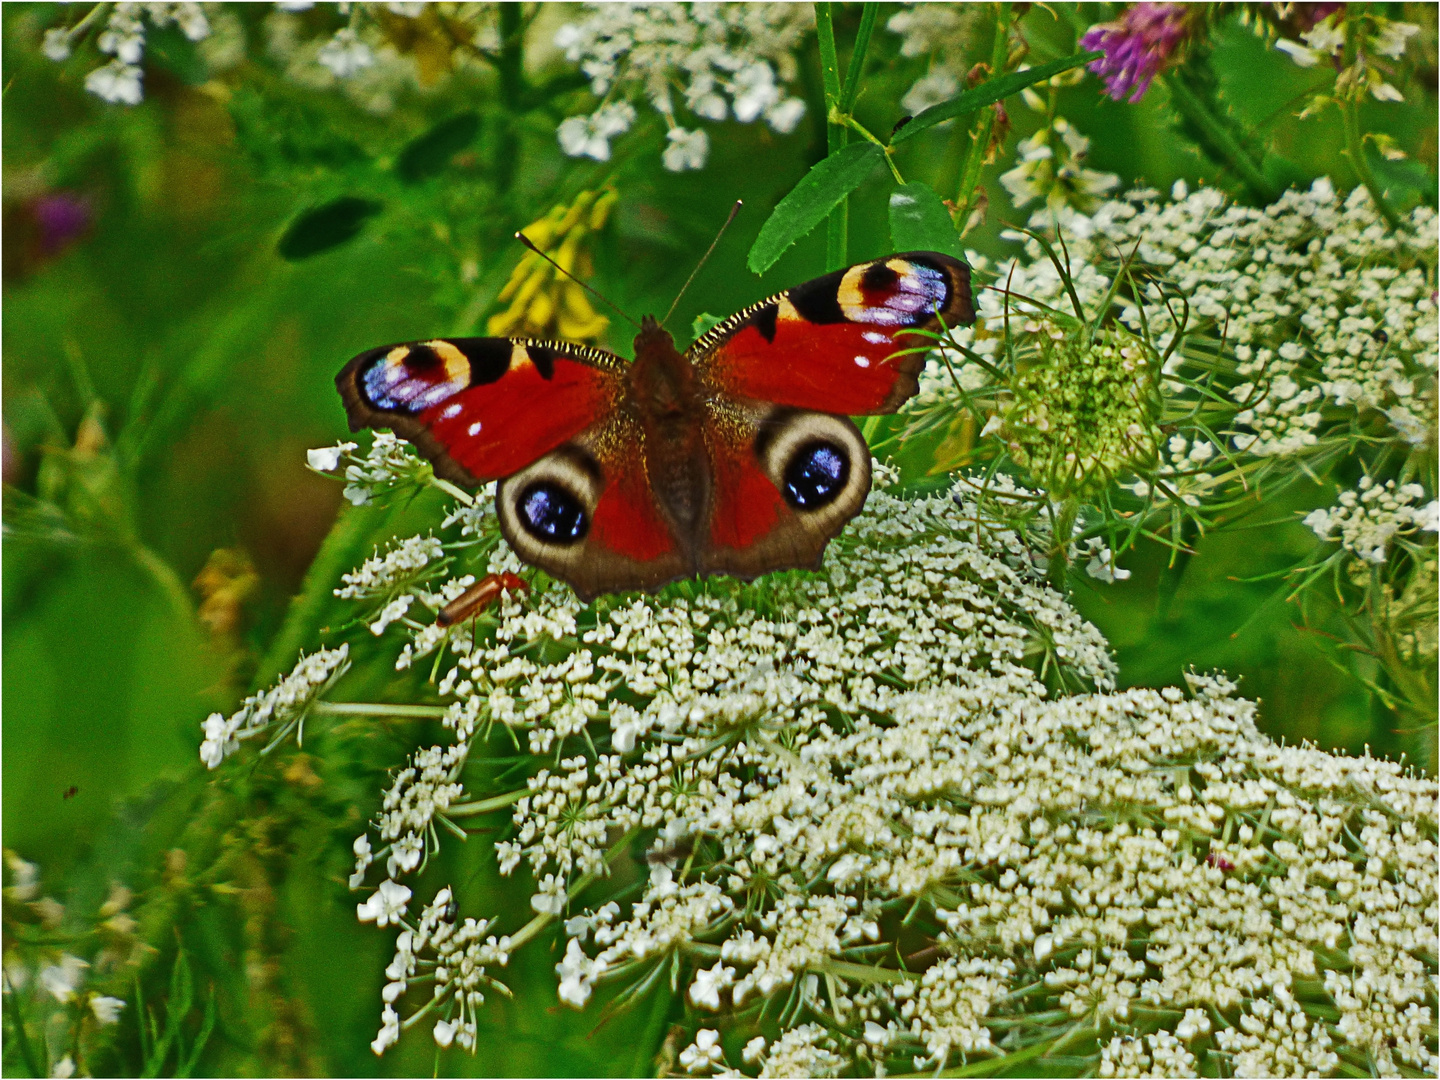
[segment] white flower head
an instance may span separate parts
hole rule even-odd
[[[381,882],[376,892],[366,901],[357,905],[357,918],[362,922],[375,922],[377,926],[382,928],[392,923],[398,923],[405,911],[412,894],[409,888],[388,879]]]
[[[42,988],[58,1001],[64,1003],[70,1000],[83,979],[85,969],[90,966],[88,962],[71,954],[62,954],[59,964],[46,966],[40,970],[38,978]]]
[[[608,161],[610,156],[610,141],[629,130],[636,118],[636,112],[628,102],[622,101],[602,106],[588,117],[570,117],[560,123],[557,133],[562,150],[569,156],[587,156],[599,161]]]
[[[690,169],[701,169],[704,165],[709,152],[708,135],[702,130],[687,131],[681,128],[673,128],[667,134],[668,145],[662,155],[662,163],[667,170],[678,172]]]
[[[331,40],[322,47],[316,57],[317,62],[326,68],[338,79],[344,79],[375,63],[374,55],[368,45],[358,39],[355,31],[348,26],[337,31]]]
[[[42,42],[42,53],[48,58],[56,62],[62,62],[71,56],[71,45],[69,32],[63,28],[52,28],[46,30]]]
[[[608,103],[591,116],[568,117],[557,128],[557,137],[565,154],[609,160],[611,139],[629,129],[635,118],[631,101],[645,101],[664,118],[670,135],[661,160],[673,172],[704,167],[708,142],[703,133],[688,131],[677,122],[674,91],[679,90],[686,106],[700,120],[720,121],[732,116],[744,124],[763,118],[772,129],[783,134],[793,131],[805,113],[803,100],[784,91],[799,73],[794,50],[813,24],[813,10],[804,5],[722,3],[691,6],[672,4],[595,4],[556,31],[555,44],[589,78],[592,91]],[[605,124],[602,112],[629,108],[622,124]]]
[[[90,1006],[97,1021],[102,1025],[108,1025],[118,1022],[121,1012],[126,1005],[125,1001],[116,997],[95,995],[90,998]]]
[[[322,473],[333,473],[338,469],[341,459],[359,446],[356,442],[343,442],[333,446],[321,448],[313,448],[307,451],[307,466],[314,471]]]
[[[85,88],[109,103],[138,104],[143,100],[142,75],[140,67],[127,64],[120,60],[116,60],[90,72],[85,79]]]
[[[604,970],[603,965],[587,956],[576,938],[570,938],[564,959],[554,967],[560,978],[558,993],[560,1000],[578,1009],[583,1008],[593,991],[592,979]]]
[[[695,978],[688,991],[689,998],[693,1004],[711,1011],[719,1011],[721,1006],[720,991],[734,984],[735,968],[724,966],[723,961],[717,960],[713,967],[697,971]]]

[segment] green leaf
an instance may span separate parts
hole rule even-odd
[[[818,162],[780,202],[762,227],[747,259],[748,269],[758,274],[772,266],[782,253],[821,222],[830,212],[871,174],[884,156],[884,151],[874,143],[864,142],[850,145]]]
[[[398,156],[395,167],[397,175],[404,183],[416,183],[441,173],[450,163],[454,156],[473,142],[480,129],[480,119],[477,113],[469,112],[456,115],[440,122],[408,143]]]
[[[724,321],[723,317],[714,316],[706,312],[696,316],[692,324],[692,340],[698,339],[714,327]]]
[[[310,257],[340,245],[354,238],[362,229],[367,219],[382,210],[382,203],[353,196],[345,196],[305,211],[287,228],[278,245],[278,253],[287,260],[296,261]]]
[[[889,216],[893,251],[897,252],[929,250],[963,258],[963,251],[949,212],[938,195],[925,183],[916,181],[905,184],[892,193],[889,203]]]
[[[973,112],[983,107],[997,102],[1035,83],[1100,58],[1103,54],[1097,51],[1083,51],[1038,67],[1012,73],[989,80],[949,101],[927,108],[897,130],[891,140],[892,145],[946,120]]]

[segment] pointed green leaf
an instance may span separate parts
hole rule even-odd
[[[442,121],[408,143],[400,153],[395,164],[396,174],[407,184],[420,182],[444,171],[456,154],[472,144],[480,129],[479,113],[468,112],[459,114]]]
[[[940,198],[927,184],[916,181],[902,186],[892,193],[889,204],[889,216],[893,250],[897,252],[924,250],[936,251],[963,259],[963,251],[949,212]]]
[[[780,202],[762,227],[748,256],[747,265],[755,273],[762,273],[772,265],[786,249],[824,220],[831,210],[866,179],[884,157],[884,151],[874,143],[865,142],[850,145],[818,162]]]
[[[278,253],[290,262],[305,259],[345,243],[358,235],[368,218],[382,210],[382,205],[375,201],[352,196],[345,196],[306,211],[288,226],[278,244]]]
[[[1083,51],[1035,68],[1015,72],[992,79],[973,88],[950,100],[926,109],[901,126],[891,139],[893,145],[943,121],[974,112],[983,107],[992,104],[1035,83],[1100,58],[1103,54],[1097,51]]]

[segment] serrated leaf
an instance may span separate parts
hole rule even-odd
[[[992,79],[952,99],[926,109],[907,122],[896,131],[891,140],[892,145],[946,120],[973,112],[985,106],[993,104],[1033,84],[1100,58],[1103,54],[1097,51],[1083,51],[1035,68],[1015,72]]]
[[[830,212],[871,174],[884,157],[884,151],[874,143],[864,142],[850,145],[818,162],[780,202],[762,227],[747,259],[748,269],[758,274],[772,266],[782,253],[827,217]]]
[[[949,212],[938,195],[926,183],[915,181],[902,186],[892,193],[889,203],[889,217],[893,250],[898,252],[928,250],[963,258],[963,251]]]
[[[367,219],[382,210],[382,203],[351,196],[345,196],[303,212],[285,231],[277,247],[279,254],[287,260],[296,261],[313,256],[349,241],[361,231]]]

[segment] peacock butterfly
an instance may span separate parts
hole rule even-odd
[[[352,431],[368,426],[391,429],[417,446],[442,478],[468,487],[499,479],[496,499],[502,534],[521,558],[571,585],[582,599],[630,589],[648,590],[693,575],[726,574],[747,580],[780,569],[819,566],[825,546],[863,506],[871,484],[869,447],[848,416],[891,413],[917,392],[926,341],[912,332],[974,322],[968,265],[936,252],[910,252],[838,270],[752,305],[704,333],[682,354],[652,315],[641,321],[633,363],[598,348],[573,343],[512,338],[453,338],[392,345],[364,351],[336,376]]]

